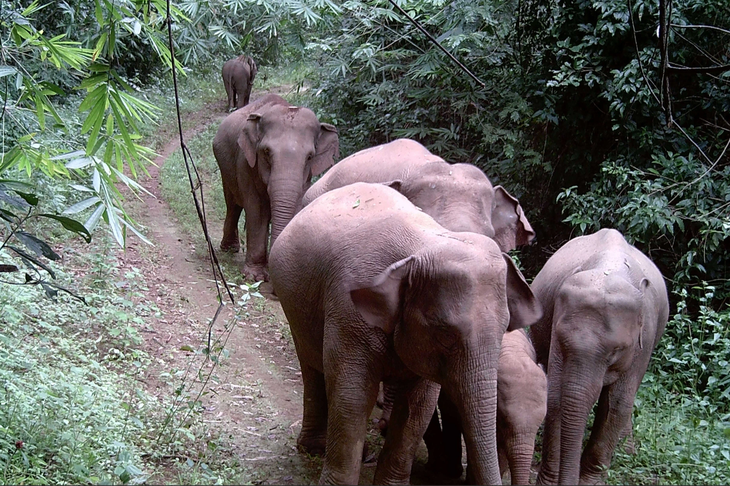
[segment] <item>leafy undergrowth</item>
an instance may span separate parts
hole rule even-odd
[[[142,341],[138,331],[145,317],[156,311],[153,305],[134,302],[141,290],[139,276],[134,270],[121,274],[110,264],[96,257],[104,250],[97,248],[93,253],[79,252],[72,257],[85,274],[80,278],[59,267],[54,268],[59,281],[67,281],[72,287],[85,287],[84,296],[89,306],[62,293],[52,304],[40,287],[31,288],[5,285],[0,296],[0,319],[4,324],[0,337],[0,375],[3,385],[0,391],[0,473],[3,484],[40,483],[137,483],[146,480],[150,472],[141,456],[155,417],[152,400],[136,381],[149,362],[149,356],[137,347]]]

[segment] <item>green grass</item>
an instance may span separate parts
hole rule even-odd
[[[167,160],[161,169],[162,195],[169,204],[185,233],[196,240],[196,246],[204,241],[201,227],[193,201],[187,169],[181,151],[177,149]],[[204,184],[205,190],[203,196],[207,218],[211,220],[216,219],[221,222],[224,218],[226,210],[219,169],[212,152],[212,141],[218,128],[218,124],[212,124],[192,138],[185,142],[192,156],[193,161]]]
[[[188,72],[186,76],[177,75],[180,114],[183,130],[191,128],[191,124],[195,122],[187,117],[190,113],[196,113],[204,107],[212,103],[225,100],[226,96],[219,71],[212,69],[207,71]],[[144,92],[145,99],[154,104],[160,109],[158,123],[148,123],[143,126],[144,144],[158,150],[164,146],[172,137],[179,138],[177,119],[175,93],[171,74],[167,73],[167,77],[159,79],[157,84],[146,88]]]
[[[112,264],[94,258],[103,251],[95,244],[93,253],[77,252],[70,259],[76,262],[83,259],[92,270],[80,280],[52,263],[59,283],[71,288],[83,287],[88,306],[62,293],[52,306],[40,287],[33,288],[4,285],[0,294],[0,319],[4,324],[0,336],[0,429],[0,482],[4,484],[39,483],[85,483],[142,481],[149,476],[150,469],[141,458],[141,448],[148,444],[145,433],[155,429],[152,401],[135,380],[148,364],[150,358],[137,347],[142,341],[138,331],[144,316],[154,312],[154,305],[134,303],[144,286],[136,269],[124,272]],[[125,282],[126,290],[110,294],[110,288],[121,282]],[[0,260],[7,255],[0,251]]]
[[[718,416],[687,396],[673,393],[667,393],[666,384],[654,373],[647,373],[635,401],[634,432],[637,453],[631,456],[618,447],[608,477],[609,484],[727,484],[730,480],[730,424],[727,417]]]

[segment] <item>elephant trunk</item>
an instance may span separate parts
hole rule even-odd
[[[303,195],[303,189],[301,181],[297,180],[281,180],[271,179],[268,184],[271,207],[271,247],[286,226],[301,208],[301,203]]]
[[[602,378],[579,372],[571,372],[567,369],[563,371],[562,382],[562,393],[560,405],[560,463],[558,484],[578,484],[580,475],[580,464],[583,439],[589,414],[600,393]],[[586,369],[596,368],[587,363],[579,368]]]
[[[448,391],[460,408],[459,412],[461,416],[468,461],[467,479],[475,484],[501,484],[497,452],[496,433],[497,385],[497,358],[499,354],[499,348],[494,355],[480,358],[481,364],[470,368],[463,376],[462,385]]]
[[[531,467],[534,451],[535,439],[537,430],[517,430],[510,434],[506,439],[506,452],[509,462],[509,466],[511,477],[511,484],[525,485],[529,484]]]

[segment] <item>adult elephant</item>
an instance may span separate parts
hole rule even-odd
[[[669,311],[668,296],[662,275],[649,258],[627,242],[617,230],[603,229],[594,234],[578,237],[563,245],[546,263],[532,283],[533,291],[543,305],[544,315],[531,330],[538,360],[547,365],[548,385],[548,406],[543,439],[543,460],[537,482],[547,484],[594,484],[601,480],[601,472],[609,467],[614,450],[621,436],[625,435],[630,424],[634,398],[647,368],[653,350],[664,331]],[[597,407],[589,441],[581,455],[582,443],[589,413],[597,401]]]
[[[270,222],[272,244],[286,225],[301,207],[302,196],[311,183],[312,176],[320,174],[340,156],[337,130],[333,125],[321,123],[310,109],[291,105],[278,95],[268,94],[224,118],[213,141],[213,151],[220,169],[227,210],[220,247],[224,250],[239,251],[238,223],[241,213],[245,210],[246,254],[243,272],[245,277],[255,280],[268,280],[267,267],[267,256]]]
[[[502,340],[498,368],[497,401],[497,446],[500,474],[510,471],[511,484],[522,485],[529,484],[536,435],[546,415],[547,399],[547,379],[542,367],[537,364],[535,350],[525,330],[521,329],[505,333]],[[457,410],[450,401],[441,396],[439,400],[442,429],[438,417],[434,415],[424,436],[428,452],[428,468],[441,471],[450,476],[459,477],[462,473],[462,424]],[[469,468],[466,483],[470,483],[471,476]]]
[[[295,216],[272,247],[270,264],[271,280],[289,322],[304,380],[304,415],[298,445],[310,453],[327,446],[320,483],[357,484],[368,418],[375,402],[380,380],[393,379],[400,383],[389,428],[375,474],[374,484],[407,483],[415,453],[436,404],[440,383],[458,407],[465,425],[465,439],[476,482],[497,485],[499,478],[496,439],[497,362],[504,331],[528,326],[540,316],[540,307],[510,257],[502,253],[493,240],[480,234],[449,232],[396,191],[382,184],[355,183],[323,194]]]
[[[462,163],[450,164],[433,154],[418,142],[408,139],[398,139],[389,143],[369,148],[351,155],[339,162],[312,185],[303,198],[305,206],[317,197],[330,190],[356,182],[388,183],[447,229],[454,231],[468,231],[483,234],[494,239],[502,251],[506,252],[531,241],[535,235],[518,201],[500,186],[493,187],[486,175],[474,165]]]
[[[222,77],[228,100],[228,110],[238,109],[246,106],[249,102],[251,92],[254,79],[258,71],[256,64],[252,57],[246,55],[242,55],[225,62],[222,68]]]

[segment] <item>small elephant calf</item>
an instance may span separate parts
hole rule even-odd
[[[521,329],[505,333],[499,355],[497,394],[497,444],[500,474],[504,474],[509,466],[512,484],[529,484],[531,466],[537,432],[545,417],[547,409],[547,378],[541,366],[536,363],[535,349],[525,331]],[[428,466],[451,476],[460,476],[462,472],[461,424],[457,410],[443,393],[439,400],[443,430],[439,427],[438,418],[435,413],[424,437],[428,450],[429,459]]]
[[[662,274],[649,258],[625,240],[621,233],[612,229],[603,229],[593,234],[574,238],[555,252],[535,278],[531,287],[545,309],[544,315],[530,330],[539,362],[547,365],[548,381],[548,408],[543,439],[543,459],[538,478],[539,484],[595,484],[601,482],[604,471],[609,467],[615,448],[622,436],[630,435],[633,404],[653,350],[664,332],[669,313],[668,295]],[[595,415],[589,440],[583,450],[583,440],[589,415],[595,404]]]
[[[228,100],[228,111],[232,111],[246,106],[249,102],[254,79],[258,71],[256,64],[252,57],[246,55],[242,55],[225,62],[221,72]]]

